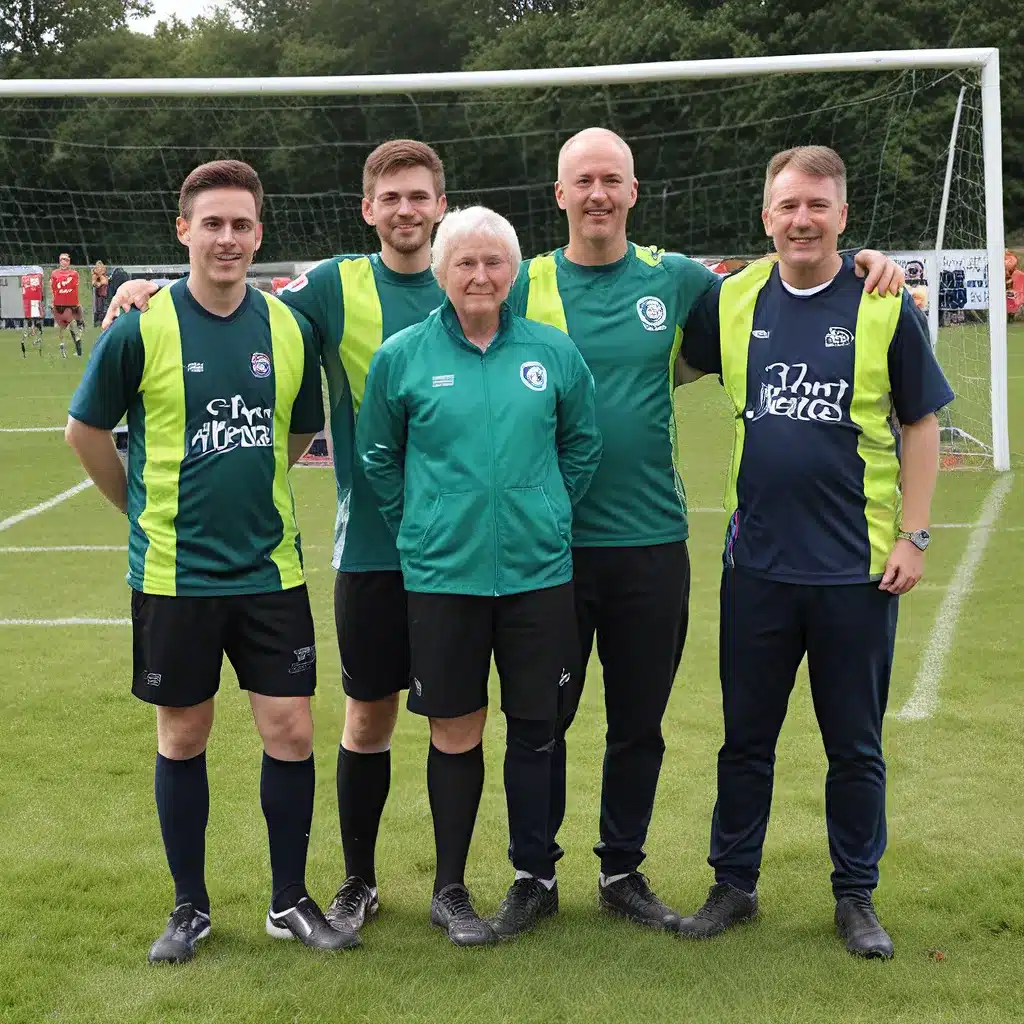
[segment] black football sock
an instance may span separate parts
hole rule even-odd
[[[465,867],[482,793],[484,778],[484,764],[482,744],[460,754],[447,754],[439,750],[431,743],[427,763],[427,784],[435,837],[436,863],[434,894],[453,882],[464,884]]]
[[[339,820],[347,875],[362,878],[371,888],[376,886],[375,865],[375,849],[381,817],[389,793],[391,776],[391,750],[371,753],[352,752],[339,745],[336,778]]]
[[[305,887],[305,869],[313,810],[315,783],[315,769],[313,755],[302,761],[286,761],[275,759],[264,751],[260,786],[261,804],[267,824],[271,862],[274,912],[280,912],[294,906],[307,894]]]
[[[196,909],[208,914],[210,909],[209,899],[205,884],[205,838],[209,809],[209,792],[205,752],[186,760],[174,760],[157,753],[154,786],[157,809],[168,863],[175,886],[175,906],[191,902]]]

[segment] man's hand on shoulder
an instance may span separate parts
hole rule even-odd
[[[107,329],[122,312],[127,312],[133,307],[143,311],[147,310],[149,298],[159,290],[159,286],[149,280],[133,280],[126,282],[120,286],[111,301],[101,325],[103,330]]]
[[[865,292],[875,292],[879,295],[890,294],[894,296],[899,295],[904,285],[905,273],[901,267],[885,254],[876,250],[862,249],[856,253],[854,261],[857,276],[866,278],[864,288]]]

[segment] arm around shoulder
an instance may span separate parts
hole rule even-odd
[[[102,329],[110,327],[122,312],[126,313],[134,308],[144,312],[148,307],[149,299],[159,290],[160,286],[150,280],[137,279],[124,282],[117,290],[111,299],[106,313],[102,322]]]
[[[692,382],[707,374],[722,374],[719,307],[722,279],[716,279],[708,290],[694,303],[682,328],[682,340],[680,349],[673,368],[675,386]]]

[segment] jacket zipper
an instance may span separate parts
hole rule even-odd
[[[492,516],[493,536],[494,580],[493,590],[494,596],[498,596],[498,575],[499,571],[498,548],[498,530],[496,512],[495,489],[495,465],[490,404],[486,365],[486,350],[480,353],[484,400],[485,404],[485,415],[490,472],[489,487],[489,502]]]

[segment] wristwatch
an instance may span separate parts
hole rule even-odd
[[[920,550],[925,552],[930,542],[930,532],[926,529],[919,529],[911,532],[900,530],[897,535],[899,539],[904,539],[908,540]]]

